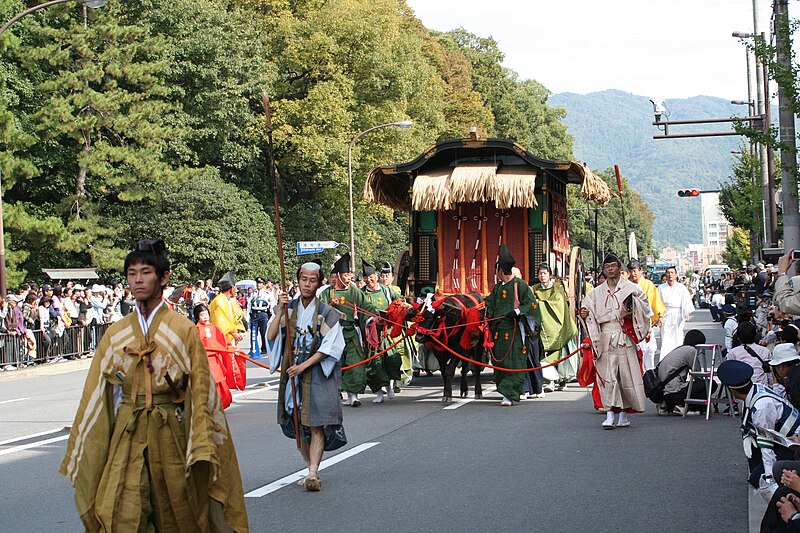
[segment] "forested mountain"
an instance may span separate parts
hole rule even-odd
[[[617,163],[633,189],[643,197],[655,215],[653,234],[654,239],[680,245],[701,242],[700,203],[698,199],[685,199],[677,197],[677,190],[683,188],[717,189],[721,181],[725,181],[731,173],[734,157],[731,151],[738,150],[740,138],[735,136],[685,139],[652,139],[658,132],[651,124],[653,120],[652,106],[648,97],[634,95],[617,90],[609,90],[584,95],[569,93],[554,94],[547,102],[553,106],[563,106],[568,114],[563,120],[574,139],[573,149],[576,159],[587,162],[593,169],[605,169]],[[708,118],[723,118],[745,114],[745,106],[736,106],[721,98],[699,96],[686,99],[666,100],[670,120],[688,120]],[[720,126],[709,125],[702,127],[671,128],[670,133],[697,131],[718,131]]]

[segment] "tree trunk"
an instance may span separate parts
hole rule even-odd
[[[86,197],[86,192],[85,187],[87,172],[87,167],[80,164],[76,178],[75,197],[75,202],[73,208],[76,218],[80,220],[81,212],[80,203],[81,199]],[[90,150],[91,138],[89,130],[84,130],[83,134],[84,138],[84,142],[82,148],[82,152],[86,153]]]

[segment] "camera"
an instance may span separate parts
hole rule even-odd
[[[792,250],[791,257],[792,261],[795,261],[800,260],[800,250]]]

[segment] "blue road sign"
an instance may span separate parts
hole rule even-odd
[[[333,241],[297,241],[297,255],[301,255],[319,253],[326,249],[336,248],[340,243]]]

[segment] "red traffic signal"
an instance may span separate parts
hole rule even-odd
[[[699,196],[700,192],[698,189],[681,189],[683,190],[678,190],[678,192],[677,193],[679,197],[695,197]]]

